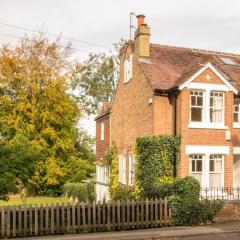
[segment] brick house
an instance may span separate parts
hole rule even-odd
[[[215,187],[240,186],[240,55],[188,48],[176,47],[150,43],[150,29],[144,22],[144,15],[138,15],[138,28],[135,33],[134,41],[128,41],[122,48],[120,52],[120,76],[114,99],[111,105],[106,105],[96,119],[97,132],[96,136],[97,170],[97,182],[96,189],[99,200],[104,196],[108,199],[108,181],[107,177],[108,167],[104,162],[104,154],[111,144],[111,140],[115,142],[119,153],[119,169],[120,173],[119,180],[122,184],[131,185],[134,180],[134,149],[135,139],[140,136],[153,135],[170,135],[181,134],[182,142],[180,151],[179,176],[192,175],[200,181],[202,187]]]

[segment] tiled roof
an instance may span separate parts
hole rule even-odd
[[[111,102],[106,102],[105,104],[104,102],[100,112],[95,118],[95,120],[97,120],[109,114],[110,114],[111,110],[112,104]]]
[[[185,81],[208,62],[209,62],[221,73],[227,77],[230,83],[234,86],[240,91],[240,55],[235,54],[218,52],[203,50],[196,49],[167,46],[163,45],[151,44],[150,47],[150,58],[148,62],[142,62],[140,63],[144,71],[152,86],[156,90],[161,90],[166,91],[174,88],[178,86]],[[224,57],[229,58],[235,63],[234,65],[225,63],[218,57]]]

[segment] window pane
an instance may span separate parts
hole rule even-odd
[[[222,187],[221,182],[221,175],[223,174],[219,173],[210,173],[209,178],[209,187],[212,188],[217,188]]]
[[[192,160],[192,172],[195,172],[195,160]]]
[[[210,165],[209,170],[212,172],[214,172],[214,160],[210,160]]]
[[[222,110],[217,110],[213,108],[211,108],[210,111],[210,121],[216,123],[221,123],[222,121]]]
[[[201,122],[202,120],[202,109],[200,108],[196,108],[192,107],[191,110],[191,121],[194,122]]]
[[[196,163],[197,164],[196,167],[196,172],[202,172],[202,160],[197,160]]]
[[[197,106],[203,106],[203,97],[198,97],[197,100]]]
[[[195,106],[196,105],[196,101],[194,100],[196,100],[195,96],[191,96],[191,106]]]
[[[235,123],[239,122],[238,116],[240,115],[238,113],[234,113],[234,121]]]

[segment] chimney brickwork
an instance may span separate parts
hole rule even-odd
[[[143,15],[139,15],[137,16],[138,20],[138,28],[135,33],[135,41],[134,39],[135,50],[138,56],[144,58],[148,58],[150,55],[150,27],[146,26],[148,25],[144,23],[144,20],[145,16]]]

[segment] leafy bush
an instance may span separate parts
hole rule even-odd
[[[180,142],[180,136],[149,136],[137,138],[136,143],[136,156],[137,160],[136,177],[140,189],[142,189],[142,197],[148,198],[152,192],[156,181],[163,176],[170,177],[176,176],[177,171],[176,167],[178,164],[178,157]]]
[[[66,183],[63,188],[63,192],[66,194],[68,198],[73,198],[74,201],[77,200],[80,202],[91,202],[95,200],[94,185],[93,183]]]
[[[126,187],[122,185],[119,185],[118,188],[111,197],[111,198],[113,201],[122,200],[124,201],[132,199],[132,195],[131,190]]]

